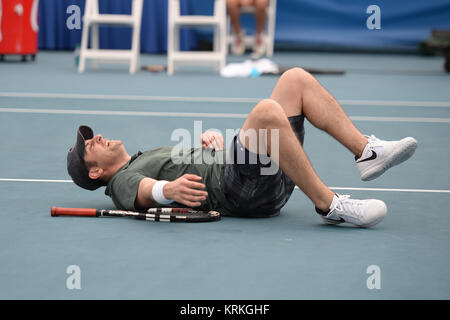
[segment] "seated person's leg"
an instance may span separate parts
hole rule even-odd
[[[240,14],[241,0],[227,0],[227,11],[230,18],[231,23],[233,32],[234,33],[234,37],[231,49],[233,54],[238,55],[242,55],[245,51],[245,47],[243,35],[241,28],[240,19]]]
[[[266,23],[267,15],[267,8],[269,4],[269,0],[254,0],[255,15],[255,19],[256,23],[255,30],[254,47],[253,45],[254,58],[259,58],[264,55],[265,51],[265,45],[264,40],[262,35]]]

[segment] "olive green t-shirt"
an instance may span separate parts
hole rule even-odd
[[[220,181],[222,168],[225,162],[225,151],[216,151],[210,148],[194,148],[186,150],[175,149],[175,147],[161,147],[144,152],[135,159],[127,163],[115,173],[108,183],[105,194],[111,197],[113,202],[117,208],[124,210],[136,210],[135,204],[139,183],[143,178],[148,177],[157,180],[164,180],[171,181],[176,179],[184,174],[195,174],[202,177],[202,183],[206,185],[207,197],[197,209],[202,210],[214,210],[218,211],[222,214],[226,215],[230,212],[226,207],[226,200],[220,188]],[[172,207],[183,207],[183,205],[175,202],[170,205]]]

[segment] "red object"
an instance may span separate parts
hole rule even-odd
[[[35,55],[38,50],[38,10],[39,0],[0,0],[0,55],[8,54],[31,55]]]
[[[96,217],[97,215],[97,211],[96,209],[84,208],[68,208],[56,207],[52,207],[51,210],[51,215],[54,216],[87,216]]]

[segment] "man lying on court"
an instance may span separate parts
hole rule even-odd
[[[127,210],[140,210],[155,206],[180,206],[195,207],[201,210],[216,210],[224,215],[256,217],[277,215],[288,200],[296,185],[311,199],[319,215],[326,223],[337,224],[345,222],[362,227],[370,227],[381,221],[387,213],[385,202],[376,199],[359,200],[334,193],[319,179],[302,147],[304,135],[304,117],[318,128],[328,133],[353,153],[362,180],[371,180],[383,174],[387,169],[404,161],[412,156],[417,146],[417,141],[410,137],[397,141],[383,141],[373,136],[366,136],[360,133],[337,102],[319,83],[313,76],[298,67],[285,72],[278,81],[269,99],[262,100],[251,111],[238,134],[234,138],[227,153],[223,152],[223,138],[219,133],[208,131],[201,135],[202,148],[192,149],[183,155],[191,161],[173,161],[173,147],[163,147],[129,156],[121,141],[104,139],[101,135],[94,135],[92,129],[87,126],[79,126],[75,145],[68,152],[68,171],[74,182],[81,187],[92,191],[106,185],[105,194],[111,197],[117,208]],[[227,161],[208,163],[195,161],[209,153],[226,153]],[[246,133],[253,130],[257,132],[267,132],[267,138],[257,135],[258,143],[251,143]],[[267,160],[277,163],[277,170],[268,175],[262,172],[271,165]]]

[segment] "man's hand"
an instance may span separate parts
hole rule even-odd
[[[175,180],[168,183],[164,186],[163,193],[166,198],[173,200],[177,202],[185,205],[189,207],[196,207],[201,205],[201,201],[204,201],[208,195],[206,191],[199,189],[203,189],[207,186],[200,182],[202,179],[201,177],[193,174],[184,174],[184,175]]]
[[[202,148],[204,149],[208,147],[217,150],[222,150],[224,146],[224,140],[222,135],[218,132],[208,130],[204,133],[202,134],[200,138],[201,138]]]

